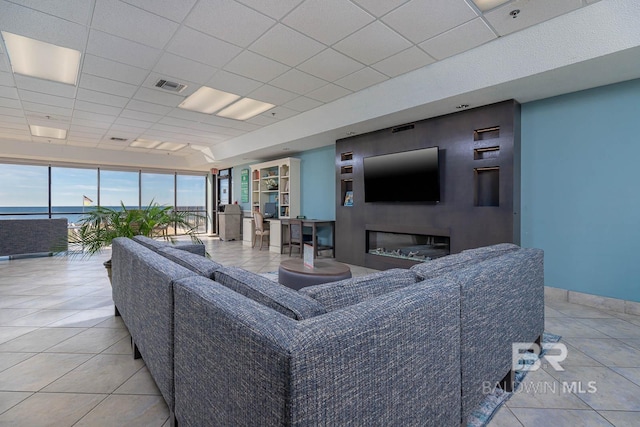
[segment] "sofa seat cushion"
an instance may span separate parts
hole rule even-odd
[[[297,320],[303,320],[328,312],[319,302],[294,290],[259,275],[237,267],[224,267],[214,272],[214,280],[219,283],[263,305],[271,308],[287,316]]]
[[[471,265],[518,250],[519,246],[509,243],[503,243],[484,247],[476,248],[463,251],[457,254],[450,255],[414,265],[409,269],[416,273],[423,280],[439,276],[466,266]]]
[[[168,259],[202,276],[213,279],[215,272],[224,266],[206,257],[172,247],[173,246],[167,246],[159,249],[158,253]]]
[[[418,275],[413,271],[405,269],[392,269],[375,273],[364,276],[302,288],[299,292],[312,298],[319,302],[324,306],[326,310],[331,311],[352,305],[416,283],[418,280]]]
[[[142,235],[138,235],[131,238],[136,242],[156,252],[163,248],[167,247],[171,247],[199,255],[204,256],[206,252],[203,244],[184,243],[180,243],[174,244],[168,241],[162,240],[156,240]]]

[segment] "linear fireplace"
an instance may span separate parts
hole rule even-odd
[[[450,254],[450,237],[429,235],[367,230],[366,241],[366,249],[369,254],[422,262]]]

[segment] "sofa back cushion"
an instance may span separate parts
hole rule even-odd
[[[471,265],[518,250],[519,246],[509,243],[503,243],[484,247],[476,248],[463,251],[457,254],[450,255],[415,265],[410,268],[413,271],[423,280],[431,278]]]
[[[216,271],[223,267],[222,265],[208,258],[169,246],[159,248],[158,253],[168,259],[202,276],[213,279],[215,271]]]
[[[405,269],[391,269],[384,271],[374,273],[364,276],[302,288],[299,292],[312,298],[321,303],[327,311],[331,311],[346,307],[416,283],[419,280],[417,274],[413,271]]]
[[[167,247],[171,247],[203,256],[205,255],[205,248],[203,244],[184,243],[180,243],[174,244],[168,241],[164,240],[156,240],[142,235],[138,235],[131,238],[136,242],[156,252],[163,248]]]
[[[294,290],[259,275],[237,267],[224,267],[214,272],[214,280],[219,283],[253,300],[296,320],[304,320],[328,312],[319,302]]]

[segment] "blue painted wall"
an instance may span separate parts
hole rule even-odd
[[[529,103],[522,105],[522,192],[521,241],[523,246],[545,249],[545,285],[586,293],[640,302],[640,139],[639,133],[640,109],[640,79]]]
[[[301,214],[309,218],[335,220],[335,144],[321,148],[307,151],[297,155],[301,160]]]

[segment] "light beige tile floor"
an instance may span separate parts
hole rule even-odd
[[[168,426],[168,410],[143,361],[131,358],[130,337],[120,318],[114,317],[111,290],[102,262],[110,257],[109,250],[100,255],[90,258],[49,257],[0,260],[0,426],[159,426]],[[561,341],[568,347],[568,357],[562,364],[566,371],[560,373],[547,366],[529,374],[525,381],[526,389],[515,394],[491,421],[490,427],[515,426],[640,426],[640,317],[605,311],[562,302],[548,302],[546,306],[547,331],[564,336]],[[281,260],[289,256],[251,248],[235,241],[227,242],[205,238],[208,251],[216,261],[226,265],[240,266],[259,273],[276,271]],[[356,276],[374,271],[353,265],[352,272]],[[589,381],[594,381],[597,392],[589,393]]]

